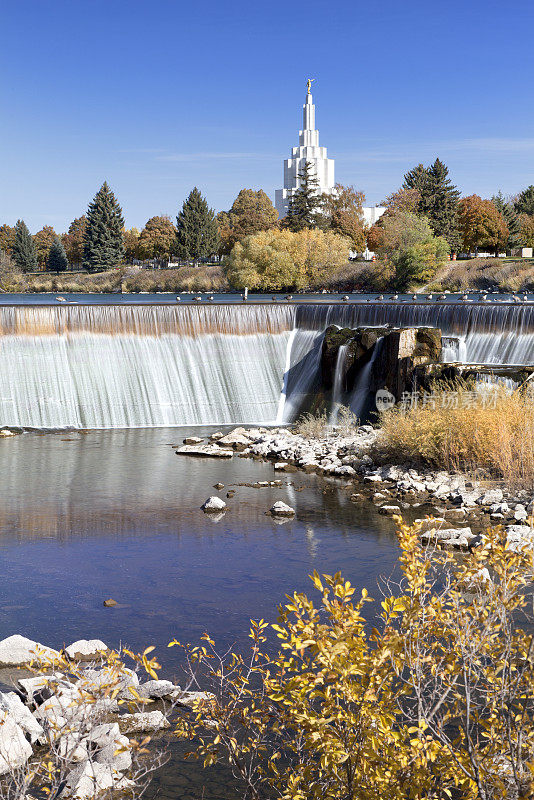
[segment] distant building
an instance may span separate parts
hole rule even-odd
[[[284,160],[284,188],[275,191],[275,205],[280,217],[285,217],[288,213],[290,198],[300,186],[299,174],[303,171],[306,160],[314,165],[314,169],[318,182],[318,192],[325,194],[330,194],[335,191],[334,160],[327,157],[327,148],[319,146],[319,132],[315,127],[315,108],[311,92],[311,80],[308,80],[306,99],[303,108],[303,128],[299,133],[299,145],[292,148],[292,153],[290,158]],[[374,224],[385,211],[385,207],[365,207],[363,211],[364,220],[367,226]]]
[[[319,146],[319,132],[315,127],[315,107],[310,89],[312,81],[308,81],[308,87],[305,104],[303,106],[303,128],[299,133],[299,145],[292,148],[292,156],[284,161],[284,188],[275,191],[275,205],[281,218],[287,215],[288,211],[290,198],[300,186],[299,174],[303,170],[306,160],[314,165],[315,173],[319,183],[318,192],[331,194],[335,186],[334,173],[334,160],[327,157],[327,148]]]

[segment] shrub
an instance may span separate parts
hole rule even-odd
[[[280,608],[277,625],[252,621],[250,653],[218,655],[214,642],[207,634],[201,647],[185,647],[194,679],[213,688],[213,699],[192,718],[181,720],[176,732],[196,740],[195,754],[206,766],[226,760],[243,784],[243,796],[253,799],[316,800],[335,798],[346,800],[448,800],[496,800],[503,797],[531,798],[533,787],[532,754],[534,750],[534,666],[531,633],[518,627],[513,617],[526,610],[525,586],[532,568],[532,553],[525,548],[513,553],[498,530],[488,531],[485,545],[460,564],[452,557],[421,548],[419,527],[401,525],[399,531],[401,583],[386,582],[379,589],[380,605],[374,605],[365,588],[360,593],[339,575],[313,575],[313,584],[319,595],[317,605],[306,594],[294,592]],[[272,656],[267,651],[268,634],[276,633],[279,643]]]
[[[349,260],[350,241],[330,231],[325,232],[318,229],[305,229],[296,233],[286,230],[271,230],[245,237],[242,241],[235,244],[227,261],[225,271],[229,283],[237,289],[249,288],[258,290],[273,291],[285,289],[301,289],[321,284],[337,269]]]
[[[530,392],[518,391],[510,392],[503,388],[496,388],[483,400],[483,396],[461,385],[453,388],[456,394],[451,394],[451,387],[442,387],[433,392],[431,401],[424,404],[419,402],[412,407],[397,407],[383,413],[380,419],[381,427],[380,450],[388,459],[402,461],[409,460],[449,470],[469,470],[486,469],[492,476],[504,479],[509,486],[522,486],[530,489],[534,488],[534,400]]]

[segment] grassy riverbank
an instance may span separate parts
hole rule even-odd
[[[431,401],[424,405],[420,403],[411,407],[386,412],[381,417],[380,449],[387,460],[410,461],[452,471],[469,471],[485,470],[493,477],[503,479],[510,488],[532,489],[534,485],[534,399],[531,393],[509,392],[503,389],[484,397],[461,387],[454,390],[443,388],[434,393]]]
[[[9,268],[0,269],[0,286],[4,291],[29,293],[54,292],[108,293],[121,290],[125,292],[234,292],[227,279],[222,265],[201,265],[197,267],[187,266],[174,269],[150,270],[127,266],[98,273],[74,272],[56,273],[22,273]],[[447,262],[436,274],[432,281],[424,287],[412,287],[427,291],[463,291],[469,288],[482,290],[521,291],[531,291],[534,287],[534,259],[509,259],[479,258],[462,261]],[[348,262],[327,275],[316,285],[308,287],[310,291],[325,289],[332,291],[347,291],[360,290],[368,292],[390,291],[380,279],[381,265],[377,262]]]

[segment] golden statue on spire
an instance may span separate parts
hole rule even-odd
[[[312,82],[316,79],[307,79],[307,94],[311,94],[311,86]]]

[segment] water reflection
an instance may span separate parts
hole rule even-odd
[[[398,556],[391,520],[377,514],[373,506],[352,504],[349,485],[295,472],[283,477],[281,487],[252,488],[241,484],[280,478],[271,465],[235,457],[229,462],[178,457],[171,445],[180,444],[187,431],[157,429],[42,435],[36,433],[0,440],[0,466],[3,482],[0,516],[0,556],[2,563],[0,638],[17,632],[56,647],[79,638],[101,638],[113,647],[122,642],[138,649],[154,643],[162,663],[161,677],[181,679],[180,648],[166,649],[172,636],[194,643],[208,629],[222,646],[246,647],[249,618],[273,619],[287,591],[310,591],[309,573],[340,571],[357,586],[373,587],[378,576],[392,573]],[[212,799],[232,796],[228,775],[223,772],[209,777],[211,789],[204,788],[206,778],[195,765],[185,767],[178,746],[171,766],[157,779],[163,797]],[[219,481],[226,485],[219,495],[225,498],[229,486],[236,490],[225,514],[216,522],[199,509]],[[297,516],[279,525],[266,512],[277,499],[294,506]],[[114,608],[104,608],[102,602],[112,596],[119,604]]]

